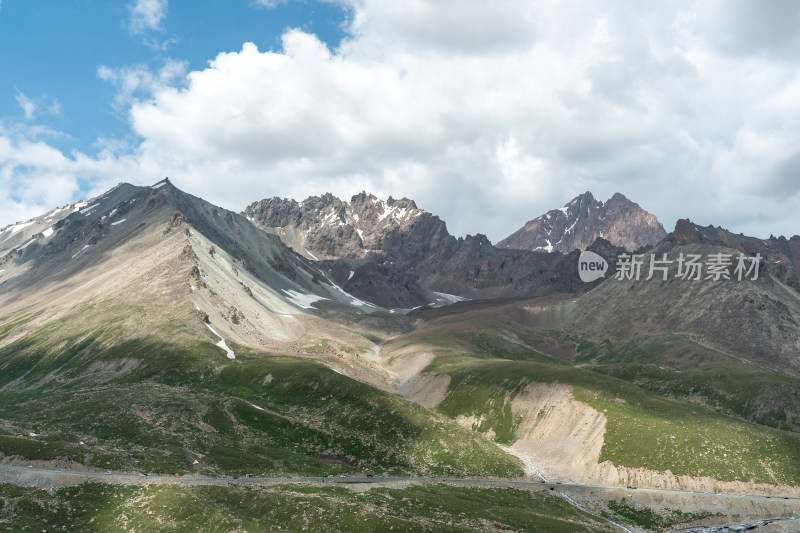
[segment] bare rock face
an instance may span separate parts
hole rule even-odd
[[[667,236],[667,240],[677,245],[690,244],[709,244],[731,248],[733,253],[738,252],[750,256],[760,255],[762,259],[760,267],[785,284],[800,292],[800,236],[796,235],[788,239],[784,236],[762,239],[733,233],[720,227],[708,226],[699,226],[686,219],[682,219],[677,222],[675,230]]]
[[[450,235],[442,219],[418,208],[412,200],[389,198],[386,202],[362,192],[346,203],[329,194],[298,202],[273,198],[254,203],[243,214],[263,229],[278,236],[296,251],[313,259],[322,260],[345,290],[361,299],[382,305],[418,306],[426,301],[426,291],[442,292],[472,298],[528,297],[556,292],[569,293],[581,292],[597,285],[581,283],[577,270],[579,254],[497,248],[482,234],[458,239]],[[612,264],[623,249],[601,238],[586,243],[585,248],[592,247]],[[583,209],[599,203],[589,197],[575,209]],[[345,280],[339,270],[352,277]]]
[[[322,262],[323,268],[330,268],[330,274],[346,291],[360,299],[386,307],[411,308],[431,302],[431,294],[420,283],[420,265],[439,251],[450,247],[456,240],[449,233],[444,222],[437,217],[418,208],[414,201],[404,198],[383,200],[363,192],[352,197],[350,202],[343,201],[330,194],[309,198],[299,203],[293,200],[274,198],[259,201],[247,207],[243,214],[264,230],[280,237],[283,242],[302,255]]]
[[[526,223],[524,227],[498,243],[498,247],[503,248],[568,253],[574,249],[584,250],[598,238],[604,238],[614,245],[619,246],[631,251],[656,244],[666,236],[666,232],[655,216],[647,212],[620,193],[616,193],[606,203],[596,200],[589,191],[574,199],[562,208],[552,210]]]
[[[316,260],[346,258],[369,258],[384,254],[413,261],[426,254],[428,249],[450,236],[443,221],[417,207],[413,201],[405,198],[397,200],[390,197],[386,202],[363,192],[352,197],[350,202],[343,201],[328,193],[318,197],[310,197],[300,203],[289,199],[272,198],[253,203],[245,209],[244,215],[263,229],[278,236],[297,252]]]
[[[556,293],[572,294],[587,291],[597,286],[603,279],[590,283],[580,281],[578,270],[579,251],[575,250],[567,254],[536,251],[503,249],[492,246],[487,237],[481,234],[452,240],[451,246],[438,250],[417,267],[422,285],[433,290],[460,295],[475,299],[539,296]],[[602,256],[611,265],[606,277],[613,274],[617,256],[625,250],[602,239],[598,239],[587,248]]]
[[[331,279],[339,285],[348,293],[359,299],[391,309],[401,308],[410,309],[428,304],[432,296],[418,282],[418,276],[397,269],[389,262],[381,263],[365,260],[339,259],[335,261],[325,261],[320,263],[321,268],[329,270]]]

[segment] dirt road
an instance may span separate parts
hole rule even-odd
[[[78,470],[38,467],[14,464],[0,464],[0,482],[50,490],[90,482],[129,485],[169,484],[192,485],[232,485],[267,486],[291,484],[334,485],[360,491],[376,487],[403,488],[414,485],[438,483],[471,488],[514,488],[552,492],[584,510],[599,515],[609,501],[625,499],[630,502],[655,508],[670,508],[690,512],[707,511],[725,518],[726,523],[752,522],[763,519],[800,517],[800,499],[742,494],[713,494],[673,490],[592,486],[573,484],[558,484],[512,479],[481,479],[438,477],[373,477],[367,476],[323,477],[218,477],[189,475],[177,476],[90,470]],[[800,531],[800,520],[784,524],[784,528],[776,531]],[[620,527],[622,531],[640,531],[636,528]]]

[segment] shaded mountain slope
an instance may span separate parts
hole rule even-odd
[[[764,259],[764,264],[773,276],[800,292],[800,236],[794,235],[788,239],[783,236],[775,237],[771,235],[766,239],[761,239],[740,234],[735,234],[718,226],[701,226],[692,223],[688,220],[681,220],[671,238],[677,242],[697,242],[724,246],[751,255],[760,254]]]
[[[386,307],[393,306],[410,308],[440,301],[435,293],[446,293],[468,298],[528,297],[556,292],[571,293],[584,291],[591,287],[582,283],[577,274],[577,255],[498,249],[483,235],[454,238],[447,230],[445,223],[435,216],[419,209],[408,199],[383,201],[361,192],[346,203],[329,194],[309,198],[299,203],[293,200],[273,198],[254,203],[245,210],[245,215],[267,231],[280,236],[289,247],[314,258],[334,258],[340,263],[324,263],[346,291],[360,298]],[[599,238],[590,248],[611,260],[622,250]],[[335,272],[354,273],[347,279]]]
[[[644,255],[641,279],[610,279],[580,299],[581,304],[570,323],[575,330],[613,339],[630,339],[667,332],[673,332],[697,335],[714,345],[773,368],[800,373],[800,295],[781,281],[773,272],[776,265],[763,261],[757,280],[751,275],[738,282],[733,272],[740,249],[728,247],[706,238],[700,230],[687,221],[680,221],[667,239]],[[688,280],[676,277],[679,255],[698,254],[705,262],[712,254],[729,254],[733,264],[729,269],[730,280]],[[661,259],[664,253],[674,261],[669,267],[667,280],[663,281],[661,271],[652,280],[646,280],[650,263],[650,253]]]
[[[595,287],[601,280],[588,284],[581,281],[578,274],[578,258],[581,252],[575,251],[568,254],[499,249],[493,246],[484,235],[478,235],[455,240],[429,257],[418,268],[421,285],[437,290],[477,299],[542,296],[555,293],[580,293]],[[587,248],[597,253],[613,266],[617,256],[623,249],[612,245],[603,239],[598,239]]]

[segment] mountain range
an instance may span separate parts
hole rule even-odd
[[[497,298],[580,292],[588,288],[578,279],[577,255],[547,253],[540,251],[502,249],[492,245],[484,234],[455,238],[448,232],[445,222],[438,217],[418,208],[412,200],[389,198],[386,202],[362,192],[346,202],[329,194],[318,197],[311,197],[299,203],[293,200],[274,198],[256,202],[247,207],[243,214],[262,229],[279,237],[296,252],[310,258],[322,259],[321,268],[330,268],[330,275],[349,293],[378,305],[414,307],[434,301],[436,293],[452,294],[467,298]],[[596,239],[585,246],[610,260],[623,249],[602,239]]]
[[[800,237],[757,239],[681,219],[669,235],[653,217],[619,194],[600,204],[588,193],[532,221],[513,235],[530,250],[495,246],[483,235],[454,238],[441,220],[407,199],[383,201],[363,192],[346,203],[328,194],[299,202],[274,198],[255,202],[239,214],[216,206],[163,180],[146,188],[123,183],[88,201],[67,205],[0,231],[0,458],[9,465],[218,476],[311,476],[359,474],[407,476],[422,483],[430,476],[544,480],[555,491],[558,482],[596,487],[569,493],[577,508],[566,499],[469,485],[457,489],[437,487],[431,501],[451,503],[448,512],[397,514],[388,499],[373,509],[318,485],[305,488],[358,523],[369,508],[394,518],[385,527],[442,529],[449,521],[464,529],[612,530],[611,520],[643,531],[652,528],[636,521],[653,513],[671,525],[696,519],[671,512],[688,504],[706,517],[721,513],[718,500],[694,498],[695,491],[800,497],[800,297],[797,274]],[[285,516],[269,526],[303,523],[302,511],[264,487],[244,495],[228,485],[204,494],[205,507],[224,517],[232,498],[268,497]],[[720,254],[733,262],[719,279],[686,279],[678,257],[699,256],[705,268]],[[587,249],[610,263],[606,275],[589,284],[579,279],[579,257]],[[54,495],[63,509],[104,508],[109,502],[88,505],[86,491]],[[413,488],[387,485],[397,506],[426,499]],[[675,490],[658,501],[635,495],[636,486]],[[732,269],[739,255],[759,266],[739,281]],[[465,502],[491,500],[500,509],[488,519]],[[625,276],[624,259],[640,260],[642,277]],[[774,512],[762,499],[741,503],[754,513]],[[515,522],[513,508],[532,512],[528,525]],[[184,507],[200,493],[175,494]],[[27,516],[22,505],[8,508],[15,518]],[[0,484],[0,492],[12,499],[20,495]],[[114,520],[136,514],[133,503]],[[551,242],[542,250],[542,230]]]

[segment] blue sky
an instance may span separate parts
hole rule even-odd
[[[50,142],[64,150],[94,151],[98,137],[128,137],[130,130],[125,110],[114,107],[115,87],[97,75],[101,65],[114,69],[131,65],[142,65],[150,69],[157,69],[170,59],[186,62],[189,71],[201,69],[220,52],[234,52],[240,50],[244,42],[253,42],[262,50],[281,48],[281,35],[288,28],[300,28],[313,33],[332,47],[336,47],[342,37],[347,11],[337,4],[308,1],[280,3],[269,9],[251,1],[172,2],[164,5],[163,18],[156,27],[146,27],[140,31],[133,27],[132,3],[98,0],[3,0],[0,9],[0,62],[3,74],[0,86],[0,118],[25,121],[25,111],[19,101],[29,100],[35,107],[33,114],[36,122],[62,134]]]
[[[149,185],[167,176],[186,191],[238,212],[253,201],[272,196],[301,198],[331,192],[345,199],[365,189],[384,198],[406,196],[444,219],[455,235],[486,233],[493,242],[506,237],[524,223],[590,189],[601,200],[621,192],[660,218],[669,231],[679,217],[757,236],[800,234],[800,19],[800,4],[794,0],[667,0],[642,4],[623,0],[253,0],[234,1],[122,0],[0,0],[0,227],[104,191],[121,181]]]

